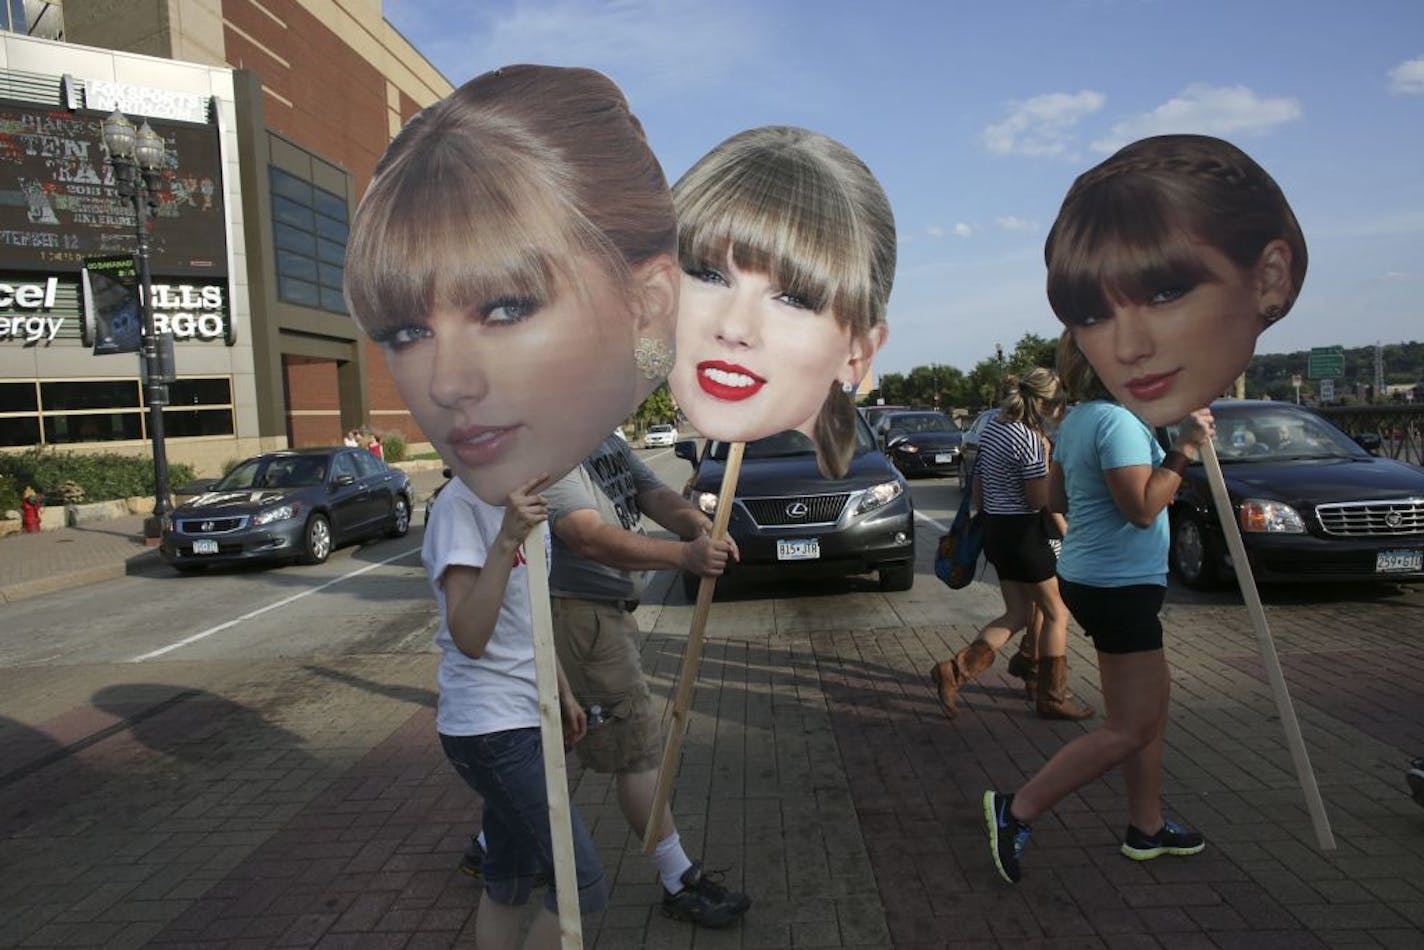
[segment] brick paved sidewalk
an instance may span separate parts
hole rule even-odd
[[[573,772],[575,802],[590,823],[614,882],[611,908],[585,922],[587,947],[1418,947],[1424,944],[1424,815],[1402,787],[1403,758],[1419,749],[1424,703],[1418,677],[1424,650],[1383,632],[1353,630],[1315,607],[1274,611],[1273,626],[1340,849],[1318,853],[1244,616],[1229,609],[1171,609],[1167,619],[1175,688],[1163,790],[1173,811],[1208,835],[1208,851],[1196,858],[1134,863],[1116,854],[1124,819],[1117,777],[1093,784],[1038,822],[1020,886],[1003,886],[991,870],[977,805],[984,787],[1013,787],[1086,725],[1039,721],[999,667],[963,693],[961,716],[952,722],[941,716],[923,671],[973,635],[972,629],[950,626],[711,637],[674,807],[688,847],[757,900],[745,923],[725,932],[697,932],[656,912],[658,887],[602,776]],[[330,658],[315,664],[163,664],[93,670],[94,694],[54,697],[37,670],[0,672],[0,712],[44,708],[44,719],[0,730],[0,946],[413,947],[471,945],[477,887],[453,869],[475,815],[473,797],[446,766],[432,735],[432,654]],[[681,653],[687,606],[646,610],[645,659],[659,697],[667,697]],[[1074,688],[1096,703],[1092,666],[1074,637]]]

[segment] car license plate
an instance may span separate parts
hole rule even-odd
[[[938,464],[948,464],[953,462],[953,455],[949,453],[937,453],[935,456],[935,462]]]
[[[1376,573],[1419,572],[1424,569],[1424,551],[1416,550],[1391,550],[1378,552],[1376,558]]]
[[[812,539],[789,540],[777,540],[777,559],[781,561],[818,559],[820,557],[819,540],[812,537]]]
[[[209,539],[195,539],[192,546],[194,555],[218,554],[218,541]]]

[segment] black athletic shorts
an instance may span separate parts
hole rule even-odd
[[[994,567],[1000,580],[1038,583],[1055,577],[1056,557],[1043,530],[1041,513],[1023,514],[990,514],[986,512],[980,515],[985,525],[984,553]]]
[[[1101,653],[1122,654],[1160,650],[1163,645],[1163,630],[1158,616],[1165,599],[1166,587],[1157,584],[1134,585],[1119,587],[1097,587],[1075,583],[1059,577],[1060,595],[1076,621],[1093,640],[1096,649]]]

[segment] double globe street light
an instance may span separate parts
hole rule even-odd
[[[138,273],[140,283],[143,336],[141,351],[146,380],[145,394],[149,413],[148,428],[153,447],[155,478],[155,504],[152,517],[145,522],[145,537],[159,538],[163,521],[170,510],[163,410],[168,401],[165,369],[150,302],[152,298],[148,225],[158,208],[161,171],[165,161],[165,143],[146,121],[137,129],[123,113],[116,109],[102,124],[103,139],[108,151],[108,163],[114,170],[117,190],[122,197],[132,202],[136,225]]]

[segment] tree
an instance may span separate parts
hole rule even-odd
[[[1022,375],[1036,367],[1055,368],[1056,356],[1057,341],[1048,339],[1034,333],[1026,333],[1018,342],[1007,361],[1007,372]]]
[[[640,432],[646,431],[647,427],[654,424],[675,422],[677,410],[668,386],[664,382],[646,398],[634,413],[635,431]]]

